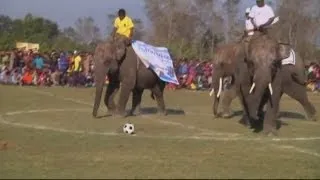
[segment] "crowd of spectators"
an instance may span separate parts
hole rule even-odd
[[[94,76],[93,72],[94,68],[93,58],[93,54],[86,52],[80,52],[74,51],[72,52],[56,51],[40,53],[30,50],[27,51],[15,49],[8,52],[0,52],[0,83],[3,84],[26,85],[47,86],[59,86],[82,87],[90,87],[94,86]],[[184,88],[185,89],[196,90],[209,89],[212,81],[212,72],[213,66],[210,61],[206,61],[183,59],[179,59],[174,62],[175,71],[180,84],[181,85],[177,85],[169,83],[166,88],[172,90]],[[320,68],[319,64],[312,63],[308,66],[306,66],[306,71],[308,78],[307,88],[311,91],[320,91]],[[106,84],[108,84],[108,79],[106,76]]]
[[[320,65],[315,63],[310,63],[310,65],[306,67],[306,73],[308,77],[307,88],[309,90],[315,92],[320,92]]]
[[[62,52],[64,51],[56,52],[56,51],[40,53],[39,52],[30,50],[26,51],[15,49],[9,52],[2,52],[0,62],[0,83],[4,84],[25,85],[48,86],[70,86],[74,87],[85,86],[93,86],[93,57],[91,53],[81,52],[73,51],[75,52]]]

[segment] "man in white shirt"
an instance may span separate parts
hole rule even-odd
[[[255,29],[261,30],[271,25],[274,20],[275,16],[274,12],[271,7],[264,3],[264,0],[256,0],[257,5],[253,6],[249,14],[249,18],[250,18],[253,25]]]

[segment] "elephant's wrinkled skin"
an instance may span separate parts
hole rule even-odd
[[[159,113],[166,115],[163,93],[165,86],[165,82],[159,79],[157,75],[150,69],[146,68],[144,64],[139,60],[134,51],[130,46],[127,52],[127,57],[122,63],[120,67],[120,74],[121,88],[119,100],[118,105],[118,110],[121,115],[124,115],[126,105],[131,91],[133,93],[132,104],[132,108],[129,114],[133,114],[137,107],[140,109],[141,99],[144,89],[150,89],[152,93],[152,97],[155,97],[158,107]]]
[[[222,117],[228,117],[232,116],[231,110],[229,108],[231,102],[236,96],[236,88],[231,84],[234,84],[235,77],[234,77],[236,69],[236,64],[238,60],[244,59],[245,56],[243,47],[244,48],[242,43],[233,43],[235,44],[230,44],[222,46],[217,49],[214,54],[213,63],[214,66],[212,74],[213,74],[212,83],[212,87],[214,91],[213,113],[215,117],[219,117],[221,115],[218,111],[219,103],[222,107]],[[221,98],[221,103],[220,101]]]
[[[156,99],[160,113],[166,114],[163,93],[165,86],[165,82],[161,81],[153,71],[146,68],[144,64],[139,60],[132,47],[126,47],[128,43],[125,37],[118,36],[113,44],[107,46],[103,46],[105,50],[103,51],[96,50],[95,60],[98,64],[95,69],[96,83],[96,93],[93,111],[93,116],[96,117],[103,89],[106,74],[108,73],[109,80],[109,84],[106,91],[104,102],[107,107],[109,112],[114,113],[118,113],[122,116],[126,116],[125,109],[128,100],[131,92],[133,93],[132,104],[132,108],[129,114],[133,114],[136,109],[140,109],[141,100],[144,89],[150,89],[152,92],[152,97]],[[120,94],[118,103],[118,107],[114,102],[114,97],[120,88]],[[125,46],[120,46],[121,42],[124,42]],[[117,48],[113,46],[117,44]]]
[[[304,108],[309,118],[314,119],[316,112],[314,107],[308,99],[305,86],[301,82],[297,82],[295,78],[293,78],[293,74],[299,77],[304,76],[304,68],[302,60],[299,56],[296,56],[296,65],[281,65],[281,58],[277,42],[268,37],[268,35],[264,34],[256,37],[250,41],[247,62],[249,65],[249,72],[252,72],[253,78],[252,85],[250,89],[251,92],[247,99],[248,104],[250,105],[249,110],[250,119],[259,119],[257,113],[262,101],[266,99],[267,108],[263,124],[263,129],[266,134],[271,133],[276,134],[276,126],[275,122],[279,108],[279,104],[282,94],[285,93],[300,103]],[[262,98],[267,96],[267,99]],[[301,77],[296,79],[302,79]]]
[[[247,101],[248,96],[252,78],[247,64],[245,61],[246,56],[245,49],[245,39],[242,39],[240,42],[223,46],[216,50],[213,62],[214,66],[213,73],[213,79],[212,86],[214,90],[214,95],[213,112],[216,117],[220,115],[217,110],[219,105],[223,106],[222,107],[222,117],[227,118],[231,116],[231,112],[230,107],[232,101],[238,96],[243,109],[243,115],[240,121],[240,123],[248,127],[255,126],[250,123],[248,108],[249,110],[250,106]],[[262,113],[262,105],[258,112]],[[225,79],[229,79],[226,85],[225,83]],[[227,87],[228,88],[219,88],[222,87]]]

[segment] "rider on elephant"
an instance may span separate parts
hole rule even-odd
[[[251,22],[251,26],[253,25],[254,32],[252,32],[250,25],[250,24],[247,19],[246,22],[246,32],[249,33],[247,37],[247,41],[250,41],[254,35],[258,34],[258,37],[260,33],[254,33],[257,32],[262,32],[262,34],[268,33],[267,34],[267,35],[278,43],[278,60],[281,60],[280,61],[289,57],[292,49],[290,45],[288,33],[281,31],[280,23],[277,23],[277,21],[275,21],[275,15],[273,10],[269,5],[265,4],[264,0],[256,0],[257,5],[253,6],[250,11],[249,7],[246,11],[246,13],[250,12],[247,16],[247,17]],[[292,77],[300,84],[305,85],[305,78],[304,76],[293,71],[292,73]],[[247,45],[246,48],[246,54],[248,49]]]
[[[114,21],[114,26],[112,34],[112,35],[114,38],[116,34],[119,34],[124,36],[132,40],[134,27],[134,24],[132,20],[129,16],[126,15],[126,11],[124,9],[120,9],[118,12],[118,16]]]
[[[264,0],[256,0],[257,5],[253,6],[250,11],[248,15],[254,28],[254,31],[263,32],[263,33],[267,33],[269,37],[273,39],[279,43],[289,45],[289,40],[288,36],[284,35],[281,35],[280,23],[277,23],[278,20],[276,20],[275,14],[273,10],[269,5],[265,4]]]

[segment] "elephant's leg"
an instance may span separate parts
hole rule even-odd
[[[131,93],[133,88],[132,87],[132,86],[125,84],[122,83],[121,86],[120,95],[118,103],[118,111],[119,115],[124,117],[125,115],[126,117],[126,110],[125,112],[126,105],[129,99],[130,93]]]
[[[118,112],[122,117],[126,116],[126,114],[125,109],[130,95],[136,84],[137,72],[137,57],[132,47],[128,47],[127,50],[126,58],[125,59],[122,63],[120,67],[120,79],[121,83],[120,94],[118,102]]]
[[[259,118],[258,120],[250,121],[251,125],[251,128],[254,128],[256,132],[260,132],[263,128],[263,126],[265,115],[264,109],[267,105],[268,101],[270,100],[269,91],[266,91],[261,99],[260,105],[259,106],[258,111],[257,113]]]
[[[158,113],[163,115],[167,115],[167,113],[165,108],[164,97],[163,95],[165,84],[160,84],[158,85],[157,85],[151,90],[156,99],[158,108]]]
[[[310,120],[316,121],[317,119],[316,114],[316,110],[309,100],[307,95],[306,88],[303,86],[296,83],[291,83],[291,86],[288,86],[284,87],[284,91],[287,95],[296,100],[302,105],[307,115],[307,118]]]
[[[248,97],[248,92],[245,90],[247,89],[242,86],[244,85],[237,85],[239,86],[238,89],[238,94],[239,100],[241,104],[243,110],[243,114],[241,120],[240,118],[239,123],[247,127],[250,127],[251,125],[250,120],[249,111],[248,107],[249,108],[248,104],[246,100],[247,95]]]
[[[273,94],[271,95],[269,95],[269,99],[267,104],[267,108],[263,122],[263,130],[264,134],[268,134],[272,133],[273,135],[277,135],[277,127],[276,120],[278,115],[280,99],[282,94],[280,87],[279,89],[274,89]],[[278,87],[280,86],[276,86],[275,83],[273,83],[273,87]]]
[[[130,115],[134,115],[135,113],[137,114],[141,114],[141,101],[144,89],[143,91],[143,89],[139,89],[135,88],[132,92],[133,96],[132,97],[132,109],[130,111]],[[134,111],[138,110],[138,112],[137,113]]]
[[[224,91],[221,98],[222,98],[221,100],[222,116],[224,118],[228,118],[232,117],[233,113],[230,106],[231,106],[232,101],[236,98],[237,95],[236,94],[235,88],[232,87],[231,89],[228,89]]]
[[[109,74],[109,84],[106,91],[105,96],[104,102],[108,110],[111,114],[115,113],[116,109],[116,105],[114,101],[114,98],[118,91],[120,87],[120,82],[118,78],[117,74]]]

